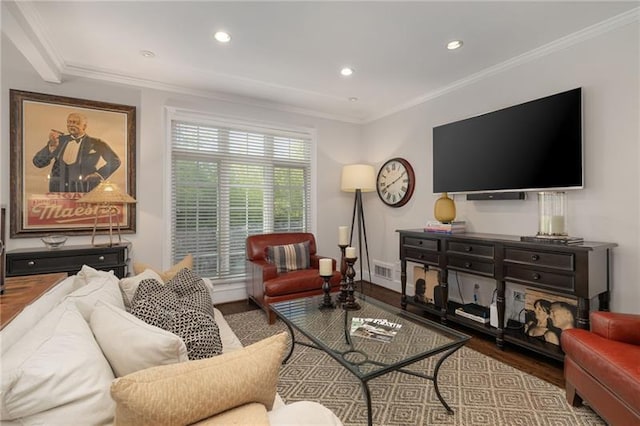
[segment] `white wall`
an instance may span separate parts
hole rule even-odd
[[[406,205],[398,209],[386,208],[375,195],[367,196],[365,208],[371,219],[371,229],[379,230],[369,241],[372,259],[397,263],[398,255],[398,237],[394,230],[405,228],[421,228],[427,219],[433,219],[433,205],[437,195],[432,193],[432,127],[578,87],[583,87],[585,163],[585,189],[568,192],[569,215],[568,220],[569,234],[593,241],[615,242],[619,245],[613,251],[612,311],[640,312],[640,225],[639,74],[639,30],[636,22],[491,76],[399,113],[364,125],[363,141],[370,156],[368,160],[379,167],[386,159],[397,156],[407,158],[415,169],[417,184],[413,199]],[[537,199],[535,193],[529,193],[527,201],[466,201],[464,196],[455,196],[459,219],[467,221],[468,230],[475,232],[521,235],[533,235],[537,230]],[[469,302],[473,283],[480,279],[462,276],[465,299]],[[485,285],[481,299],[488,303],[493,286]],[[453,297],[458,296],[455,285],[449,290]]]
[[[352,195],[339,191],[341,166],[357,160],[361,128],[357,125],[248,105],[144,88],[119,85],[81,78],[71,78],[58,85],[44,82],[35,72],[11,42],[3,34],[2,39],[2,136],[0,168],[0,204],[9,206],[9,89],[14,89],[74,97],[136,106],[138,118],[137,135],[137,233],[124,237],[133,243],[133,260],[165,267],[170,265],[168,249],[169,234],[166,184],[169,167],[166,145],[166,107],[184,108],[221,115],[314,129],[316,136],[316,169],[318,178],[315,190],[317,207],[313,221],[317,239],[319,253],[339,258],[337,227],[347,223],[351,218]],[[38,238],[15,238],[8,241],[8,250],[26,247],[43,247]],[[89,236],[71,237],[66,244],[89,244]]]

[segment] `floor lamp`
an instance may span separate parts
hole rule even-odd
[[[365,250],[367,266],[369,273],[369,282],[372,282],[371,277],[371,273],[364,213],[362,201],[362,192],[374,192],[376,189],[375,182],[376,178],[373,166],[364,164],[343,165],[341,180],[341,190],[345,192],[354,192],[355,194],[350,235],[350,246],[353,241],[354,226],[357,220],[358,240],[358,245],[360,264],[360,279],[363,280],[363,266],[364,260],[363,255],[363,246]]]
[[[113,246],[113,215],[116,214],[116,221],[118,240],[118,244],[122,243],[120,228],[120,221],[118,215],[118,210],[115,205],[133,204],[137,202],[135,199],[121,190],[116,184],[108,181],[102,181],[99,185],[76,201],[79,203],[95,204],[95,217],[91,243],[94,247],[98,221],[101,211],[105,210],[109,218],[109,247]]]

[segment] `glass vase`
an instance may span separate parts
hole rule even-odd
[[[563,237],[568,235],[567,230],[567,204],[565,192],[538,192],[539,218],[539,222],[538,235],[545,237]]]
[[[434,208],[434,216],[439,222],[444,223],[451,223],[455,219],[456,215],[456,209],[454,201],[450,198],[449,198],[447,193],[445,191],[436,201]]]

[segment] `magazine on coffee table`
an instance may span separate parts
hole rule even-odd
[[[386,342],[390,342],[398,332],[402,325],[400,324],[391,322],[385,319],[375,318],[360,318],[354,317],[352,320],[350,332],[351,335]]]

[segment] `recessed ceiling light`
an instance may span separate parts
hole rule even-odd
[[[356,97],[350,97],[347,99],[351,102],[357,102],[359,99]]]
[[[231,36],[227,32],[221,31],[219,31],[214,34],[214,37],[218,42],[223,43],[227,43],[231,40]]]
[[[463,43],[461,40],[454,40],[447,43],[447,49],[452,50],[458,49],[458,48],[462,47]]]
[[[352,68],[348,67],[344,67],[340,70],[340,74],[343,76],[350,76],[352,75],[354,71]]]
[[[149,50],[141,50],[140,53],[143,57],[148,58],[153,58],[156,56],[154,52]]]

